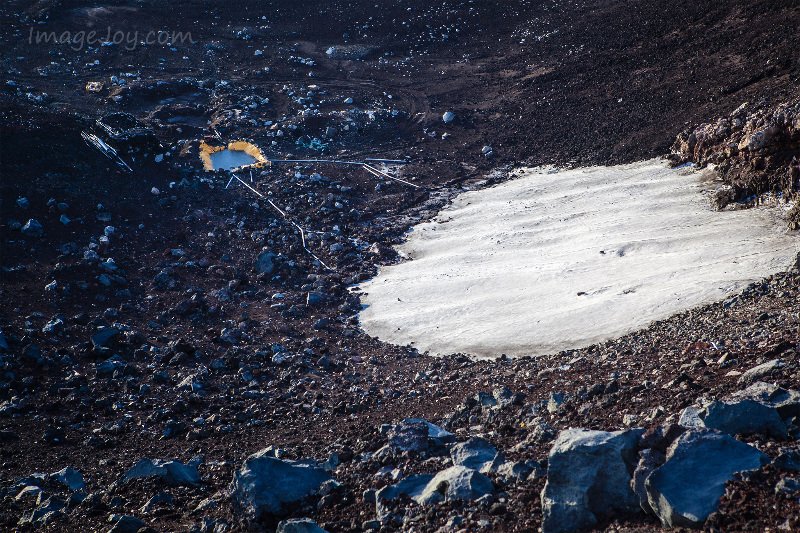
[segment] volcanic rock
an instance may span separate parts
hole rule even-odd
[[[323,483],[332,477],[323,469],[309,464],[269,457],[267,448],[248,457],[240,469],[234,473],[233,481],[230,486],[231,497],[234,504],[249,520],[257,520],[265,515],[279,515],[285,511],[285,505],[298,501],[318,490]]]
[[[638,499],[630,486],[632,467],[635,462],[636,445],[644,430],[634,429],[613,432],[595,431],[583,429],[569,429],[560,433],[549,453],[547,482],[542,492],[543,518],[543,533],[562,533],[597,526],[598,516],[611,514],[615,511],[622,512],[632,512],[639,509]]]
[[[734,473],[746,470],[757,469],[769,462],[769,458],[754,448],[716,431],[704,429],[691,429],[679,437],[669,448],[664,465],[654,470],[647,478],[645,482],[649,505],[665,527],[700,527],[708,516],[715,510],[725,490],[725,483],[732,478]]]

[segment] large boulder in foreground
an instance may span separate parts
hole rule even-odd
[[[596,526],[600,515],[607,515],[617,512],[635,512],[640,510],[639,501],[630,484],[633,469],[637,461],[637,444],[644,430],[638,429],[609,432],[580,429],[569,429],[560,433],[549,454],[547,482],[542,492],[543,516],[543,533],[565,533]]]
[[[230,488],[231,499],[235,507],[250,520],[258,520],[265,515],[282,515],[285,511],[285,505],[299,501],[317,491],[324,482],[332,478],[323,468],[305,463],[279,459],[269,456],[271,449],[265,449],[247,458],[239,470],[235,472]]]
[[[737,472],[761,468],[770,461],[768,457],[754,448],[720,432],[704,429],[689,429],[668,448],[665,464],[653,471],[645,482],[649,505],[665,527],[701,527],[708,515],[715,511],[725,490],[725,484]]]

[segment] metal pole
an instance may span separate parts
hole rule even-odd
[[[260,198],[265,200],[277,211],[283,216],[285,220],[294,226],[300,233],[303,249],[322,265],[326,270],[334,271],[334,269],[325,264],[317,255],[307,248],[305,238],[305,232],[302,227],[287,217],[287,214],[272,201],[259,191],[235,175],[231,178],[240,182]]]

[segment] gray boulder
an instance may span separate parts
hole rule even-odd
[[[64,503],[56,497],[50,497],[42,501],[40,501],[35,509],[29,512],[24,514],[18,522],[19,526],[27,526],[31,525],[35,527],[40,527],[44,526],[63,515]]]
[[[639,502],[630,485],[631,473],[636,462],[637,443],[645,430],[639,428],[615,432],[593,431],[582,429],[569,429],[560,433],[549,453],[547,482],[542,492],[543,518],[543,533],[563,533],[591,527],[598,525],[597,515],[608,515],[615,511],[634,512],[639,510]]]
[[[325,530],[318,526],[314,520],[307,518],[300,519],[291,519],[280,522],[277,527],[276,533],[327,533]]]
[[[497,474],[504,477],[520,480],[526,479],[533,473],[541,474],[544,473],[540,465],[534,461],[520,462],[506,461],[499,466],[496,470]]]
[[[254,270],[259,274],[270,275],[273,271],[275,266],[273,261],[278,257],[274,252],[265,251],[258,255],[254,263]]]
[[[109,529],[108,533],[135,533],[140,529],[146,525],[146,523],[140,519],[130,516],[121,516],[114,524],[111,529]]]
[[[386,516],[389,512],[383,504],[383,501],[396,499],[403,494],[417,501],[421,496],[430,482],[435,476],[431,474],[421,474],[406,478],[394,485],[390,485],[382,488],[375,493],[376,513],[379,518]]]
[[[121,333],[119,329],[111,327],[105,328],[97,332],[91,336],[91,341],[95,350],[101,351],[109,349],[114,346],[119,339]]]
[[[27,236],[39,236],[43,235],[43,227],[38,221],[34,219],[30,219],[21,229],[22,233]]]
[[[472,469],[462,466],[453,466],[435,475],[427,485],[420,496],[414,499],[421,505],[427,505],[443,501],[463,500],[472,501],[492,492],[495,488],[489,478]]]
[[[454,465],[470,468],[477,470],[481,470],[485,464],[493,461],[498,452],[489,442],[481,438],[474,437],[465,442],[454,445],[451,449],[450,453]]]
[[[786,365],[781,359],[775,359],[756,366],[748,370],[738,378],[738,383],[743,384],[749,384],[769,377],[781,371]]]
[[[696,406],[688,406],[682,411],[678,421],[678,425],[688,428],[700,428],[705,427],[703,421],[699,415],[701,408]]]
[[[800,391],[792,390],[788,390],[773,384],[757,381],[745,389],[729,396],[725,401],[736,401],[749,399],[776,410],[782,419],[786,419],[795,416],[800,416]]]
[[[149,459],[143,458],[127,471],[123,478],[123,482],[128,481],[133,479],[155,477],[161,478],[167,484],[173,486],[191,486],[200,482],[200,477],[196,467],[192,466],[187,466],[180,462],[172,460]]]
[[[393,450],[421,452],[428,449],[428,437],[429,429],[425,422],[421,421],[407,422],[394,427],[388,432],[389,440],[389,445]]]
[[[668,449],[665,464],[654,470],[647,478],[645,484],[649,506],[665,527],[701,527],[708,515],[715,511],[724,492],[726,483],[737,472],[759,468],[769,462],[769,458],[754,448],[720,432],[704,429],[690,429],[680,436]]]
[[[232,503],[251,520],[257,520],[264,515],[278,515],[284,513],[284,505],[298,501],[318,490],[323,483],[332,477],[322,468],[305,463],[278,459],[267,455],[267,449],[247,457],[239,471],[235,472],[230,488]]]
[[[771,404],[760,401],[762,389],[750,391],[752,387],[741,392],[730,396],[722,402],[718,401],[702,402],[698,405],[690,406],[683,410],[678,421],[679,425],[688,428],[700,428],[715,429],[731,435],[742,434],[765,434],[780,439],[785,439],[787,432],[787,428],[777,410]],[[786,405],[780,404],[787,409],[792,408],[788,394],[782,398],[787,400]],[[747,390],[752,393],[744,394]],[[778,392],[775,397],[780,397]]]
[[[652,448],[648,448],[640,452],[640,459],[631,480],[631,487],[636,494],[641,508],[646,512],[652,514],[656,514],[650,507],[645,484],[647,479],[654,470],[664,464],[666,459],[665,455],[656,449]]]
[[[454,434],[442,428],[423,419],[406,419],[403,423],[422,423],[426,425],[428,429],[428,438],[438,439],[443,442],[448,442],[454,440]]]
[[[775,495],[784,495],[788,497],[792,497],[796,493],[800,492],[800,478],[784,478],[779,481],[776,485],[775,490]]]
[[[381,488],[375,495],[376,513],[380,519],[388,515],[388,510],[384,504],[385,501],[394,499],[404,494],[420,505],[428,505],[443,501],[461,500],[472,501],[491,493],[495,489],[489,478],[472,469],[461,466],[453,466],[434,475],[428,474],[416,475],[405,479],[394,485]]]
[[[779,449],[779,454],[773,462],[773,465],[777,468],[789,470],[800,471],[800,448],[794,447]]]
[[[730,435],[742,434],[746,435],[755,434],[766,434],[782,440],[786,437],[787,429],[776,409],[748,399],[732,402],[713,402],[699,413],[699,417],[703,420],[705,427],[709,429],[716,429]]]
[[[85,489],[86,485],[83,476],[76,470],[70,467],[67,467],[59,471],[50,474],[50,478],[61,483],[73,491],[81,491]]]

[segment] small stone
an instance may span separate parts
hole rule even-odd
[[[42,226],[37,220],[33,219],[29,219],[27,223],[21,228],[21,232],[27,236],[39,236],[43,235],[44,231]]]
[[[144,458],[138,462],[125,473],[123,480],[128,481],[133,479],[157,477],[161,479],[170,486],[193,486],[200,482],[200,477],[196,467],[188,466],[180,462],[172,460],[165,461],[157,459],[153,460]]]
[[[83,491],[86,487],[83,477],[78,471],[70,467],[67,467],[59,471],[50,474],[50,478],[59,482],[66,486],[73,491]]]
[[[130,516],[123,516],[118,519],[107,533],[137,533],[139,529],[145,526],[145,522],[137,518]]]
[[[784,478],[779,481],[776,485],[775,490],[775,495],[784,495],[788,497],[792,497],[796,493],[800,492],[800,478]]]
[[[42,332],[48,334],[56,335],[60,333],[64,330],[64,324],[62,320],[57,318],[46,323],[44,327],[42,328]]]
[[[325,530],[318,526],[316,522],[309,518],[303,518],[301,519],[293,519],[285,520],[279,523],[276,530],[276,533],[327,533]]]
[[[466,442],[457,444],[451,448],[451,458],[454,465],[463,466],[477,470],[481,470],[486,464],[492,462],[499,452],[487,441],[481,438],[475,437]]]
[[[452,122],[455,118],[455,114],[450,111],[448,111],[443,114],[442,119],[444,123],[448,123]]]

